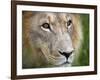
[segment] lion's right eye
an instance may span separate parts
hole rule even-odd
[[[42,30],[49,32],[50,32],[50,24],[49,23],[45,23],[41,25]]]

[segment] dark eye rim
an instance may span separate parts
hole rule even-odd
[[[43,22],[42,27],[46,29],[50,29],[50,24],[48,23],[44,23]]]

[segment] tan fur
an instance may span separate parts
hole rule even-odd
[[[74,52],[75,53],[72,53],[77,55],[78,50],[80,46],[82,39],[82,34],[81,27],[80,16],[77,14],[54,13],[50,13],[46,12],[44,13],[34,12],[30,12],[27,11],[23,12],[23,68],[24,67],[29,67],[27,68],[34,67],[39,67],[43,66],[41,67],[55,66],[63,66],[63,64],[61,65],[60,62],[61,64],[60,59],[62,62],[65,61],[65,57],[60,54],[59,53],[57,50],[62,50],[63,47],[64,48],[66,48],[66,49],[63,49],[65,51],[67,51],[67,50],[67,46],[69,49],[69,46],[71,46],[70,44],[68,47],[67,45],[68,42],[69,44],[70,42],[71,41],[67,42],[67,39],[65,39],[68,30],[67,29],[65,24],[67,20],[68,16],[71,16],[73,28],[72,34],[71,32],[70,36],[72,41],[72,48],[73,46]],[[51,27],[50,25],[51,28],[54,32],[55,33],[43,31],[35,26],[39,25],[45,23],[45,22],[50,23]],[[27,51],[26,54],[24,49],[28,49],[26,48],[30,48],[30,52],[28,53]],[[52,45],[51,47],[49,41],[51,41]],[[37,22],[37,21],[41,21],[38,24]],[[58,34],[56,35],[59,35],[54,37],[54,35]],[[44,38],[42,40],[42,34]],[[64,65],[67,66],[68,66],[68,64]],[[56,37],[57,39],[57,40],[55,39]],[[53,40],[55,41],[52,41]],[[61,44],[61,47],[60,46]]]

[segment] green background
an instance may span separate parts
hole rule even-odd
[[[79,49],[80,54],[78,58],[74,60],[73,65],[74,66],[88,66],[89,64],[89,14],[80,14],[82,25],[83,39],[82,44],[80,50]]]

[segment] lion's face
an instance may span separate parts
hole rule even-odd
[[[58,66],[68,66],[72,63],[76,49],[78,49],[78,46],[80,41],[80,37],[81,33],[80,34],[80,30],[79,26],[80,28],[79,19],[78,21],[79,17],[79,16],[75,14],[58,13],[51,13],[45,12],[45,13],[40,12],[36,12],[30,19],[30,28],[28,33],[29,33],[30,44],[33,46],[31,47],[36,49],[35,53],[33,51],[33,54],[38,54],[37,55],[37,59],[39,54],[40,55],[41,53],[41,57],[43,57],[45,61],[46,62],[47,62],[53,65]]]

